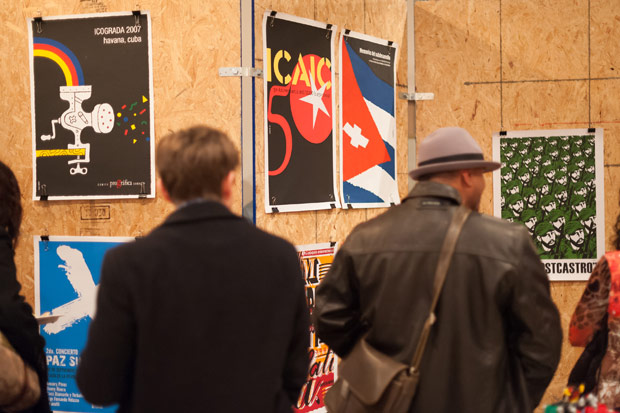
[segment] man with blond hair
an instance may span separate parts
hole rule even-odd
[[[263,232],[230,211],[235,173],[239,160],[238,151],[222,131],[203,126],[197,126],[167,135],[157,145],[158,192],[177,209],[147,236],[110,250],[104,258],[98,295],[96,316],[92,322],[77,374],[78,385],[86,400],[97,405],[120,404],[118,412],[218,412],[235,413],[258,412],[290,413],[307,376],[308,362],[309,323],[302,276],[296,251],[288,242]]]

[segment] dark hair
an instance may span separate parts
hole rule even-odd
[[[13,172],[7,165],[0,161],[0,226],[6,230],[14,246],[16,246],[21,224],[22,216],[21,195],[19,185]]]
[[[172,200],[176,202],[211,196],[221,197],[222,182],[228,174],[239,165],[239,154],[233,143],[223,131],[201,125],[193,127],[169,134],[159,141],[156,157],[157,168],[164,187],[168,192]]]

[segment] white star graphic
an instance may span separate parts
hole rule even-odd
[[[318,111],[319,109],[323,112],[329,117],[330,116],[326,108],[322,99],[327,85],[325,82],[322,87],[317,91],[313,77],[309,76],[310,78],[312,92],[308,95],[299,100],[309,103],[313,106],[313,128],[314,128],[317,116]]]

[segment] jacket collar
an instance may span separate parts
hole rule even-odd
[[[219,202],[211,200],[206,200],[201,202],[193,202],[179,208],[167,217],[163,224],[163,225],[167,225],[199,220],[218,219],[241,219],[240,217],[234,214],[225,206]]]
[[[428,181],[423,181],[417,183],[408,195],[403,200],[404,203],[408,199],[425,197],[438,198],[442,198],[450,200],[459,206],[462,201],[459,193],[454,187],[436,182]]]

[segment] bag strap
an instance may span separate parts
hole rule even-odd
[[[443,242],[439,257],[438,265],[435,272],[434,285],[434,294],[428,317],[425,323],[413,357],[410,369],[417,372],[425,349],[432,325],[434,324],[436,317],[434,312],[447,274],[459,235],[464,224],[471,212],[467,207],[460,205],[455,212]]]

